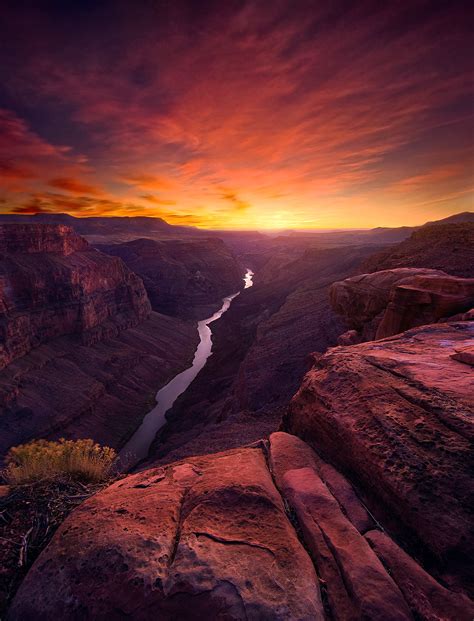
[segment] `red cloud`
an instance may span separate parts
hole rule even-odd
[[[94,175],[107,187],[117,188],[110,202],[89,203],[81,208],[112,213],[134,203],[136,189],[146,192],[138,197],[154,206],[176,206],[168,215],[178,219],[183,208],[204,225],[219,220],[219,225],[271,220],[279,209],[295,222],[340,226],[345,216],[347,226],[415,223],[426,216],[415,208],[438,190],[445,196],[463,196],[471,181],[470,166],[461,167],[459,174],[443,174],[462,162],[472,163],[468,136],[473,123],[465,96],[469,91],[470,38],[462,7],[424,3],[354,3],[340,12],[329,2],[305,10],[297,3],[272,3],[245,3],[239,10],[223,4],[218,11],[204,11],[198,25],[185,23],[178,6],[170,8],[173,19],[159,19],[161,9],[131,8],[109,14],[122,41],[119,52],[98,36],[102,25],[92,23],[71,38],[67,58],[62,55],[63,40],[42,13],[43,28],[31,31],[18,20],[15,37],[29,42],[28,55],[22,57],[21,79],[12,75],[6,81],[6,88],[29,104],[31,97],[54,118],[52,104],[71,111],[68,123],[81,132]],[[97,187],[79,181],[92,173],[73,151],[51,145],[16,117],[3,119],[20,164],[51,186],[76,194],[101,195]]]

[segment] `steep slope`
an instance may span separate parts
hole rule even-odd
[[[219,306],[223,297],[239,290],[242,286],[243,269],[222,240],[215,238],[206,239],[183,239],[163,240],[139,239],[121,244],[97,246],[101,251],[121,258],[127,266],[142,278],[154,311],[184,318],[206,318]]]
[[[329,346],[336,343],[338,335],[344,331],[344,324],[331,309],[328,296],[328,286],[339,277],[351,274],[359,263],[372,252],[370,248],[356,247],[305,251],[289,256],[286,252],[255,274],[253,287],[244,291],[234,301],[224,319],[213,324],[213,353],[206,366],[168,415],[169,424],[165,425],[153,446],[151,459],[169,461],[192,455],[239,446],[243,442],[251,442],[277,429],[285,406],[297,388],[308,366],[308,355],[315,350],[323,351]]]
[[[139,423],[158,388],[167,380],[190,363],[197,340],[195,325],[153,313],[141,279],[127,268],[121,259],[103,254],[92,248],[68,227],[60,225],[2,225],[0,229],[0,324],[1,331],[0,414],[3,429],[0,438],[0,457],[12,445],[40,436],[59,434],[74,437],[90,437],[119,447]]]
[[[4,367],[13,360],[27,353],[34,347],[55,337],[67,334],[79,334],[83,343],[89,343],[117,334],[124,328],[134,326],[149,316],[151,309],[142,281],[119,260],[107,257],[93,249],[68,227],[57,225],[2,225],[0,229],[0,324],[3,335],[3,346],[0,355],[0,368]]]
[[[372,272],[403,267],[410,267],[439,269],[456,276],[465,277],[474,277],[474,222],[471,218],[470,222],[458,222],[443,224],[431,224],[416,231],[409,238],[398,245],[374,255],[367,260],[362,267],[363,271]]]

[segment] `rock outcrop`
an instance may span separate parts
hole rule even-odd
[[[241,289],[243,285],[243,275],[244,271],[223,241],[217,238],[199,239],[185,239],[164,240],[138,239],[121,244],[98,246],[101,251],[120,258],[137,274],[142,278],[154,311],[184,318],[202,319],[211,315],[221,304],[222,298]]]
[[[467,279],[450,276],[440,271],[421,268],[400,268],[355,276],[333,284],[330,289],[330,300],[335,311],[345,317],[349,327],[357,331],[357,336],[353,334],[345,334],[340,344],[347,344],[347,338],[353,343],[362,340],[372,340],[394,335],[416,326],[429,324],[470,309],[474,304],[474,278]]]
[[[75,234],[69,227],[57,225],[1,225],[0,230],[0,327],[1,333],[0,369],[39,345],[59,336],[69,334],[78,334],[84,343],[90,344],[111,336],[115,336],[122,330],[136,325],[150,315],[151,308],[141,279],[127,268],[121,260],[100,253],[89,246],[87,242]]]
[[[307,373],[300,389],[293,399],[285,422],[286,428],[307,441],[328,460],[350,476],[366,496],[368,503],[377,508],[382,520],[395,516],[397,524],[417,540],[425,551],[439,561],[438,568],[448,582],[463,583],[468,561],[472,558],[471,511],[474,488],[472,480],[472,451],[474,402],[472,367],[456,358],[456,353],[470,346],[474,337],[474,322],[423,326],[384,340],[331,349],[318,359],[313,369]]]
[[[19,590],[8,615],[9,621],[45,621],[53,618],[110,620],[159,618],[164,620],[219,619],[232,621],[264,619],[314,621],[330,619],[340,621],[469,620],[474,610],[466,596],[445,589],[373,522],[350,483],[300,439],[284,433],[274,433],[267,442],[212,455],[191,458],[124,478],[82,504],[68,517],[33,566]]]

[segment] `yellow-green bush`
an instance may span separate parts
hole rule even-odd
[[[6,458],[7,466],[3,474],[8,483],[16,485],[65,476],[73,479],[94,482],[102,481],[108,477],[117,454],[112,448],[100,446],[90,439],[72,440],[67,440],[63,438],[58,441],[37,440],[11,448]]]

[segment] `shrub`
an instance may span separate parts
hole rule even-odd
[[[13,485],[18,485],[35,481],[65,477],[80,481],[97,482],[104,480],[109,476],[113,464],[116,458],[116,453],[112,448],[100,446],[90,439],[72,440],[67,440],[63,438],[58,441],[37,440],[11,448],[8,453],[6,459],[7,466],[3,474],[7,482]]]

